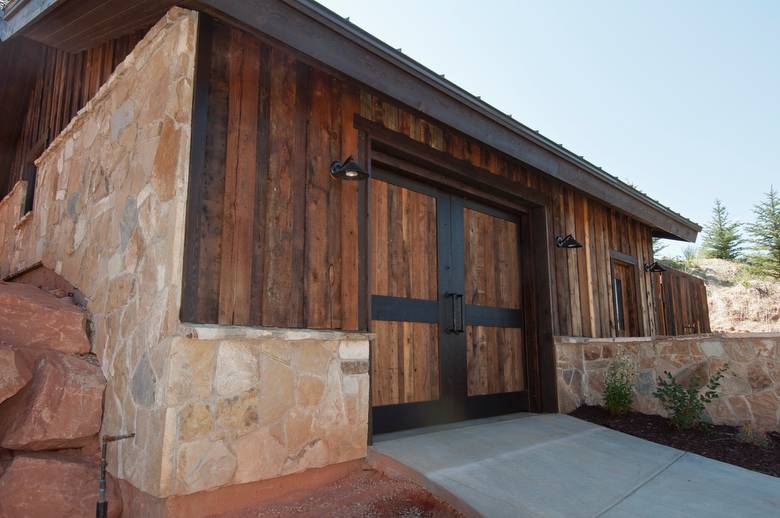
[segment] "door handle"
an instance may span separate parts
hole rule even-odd
[[[457,323],[456,304],[456,300],[457,294],[448,292],[444,296],[450,298],[451,305],[450,310],[451,308],[451,319],[450,326],[447,332],[453,333],[457,333]]]
[[[451,317],[450,326],[448,332],[457,334],[465,332],[465,313],[464,294],[447,292],[444,296],[450,298],[451,306]]]
[[[465,329],[465,313],[464,294],[455,294],[454,298],[458,298],[461,304],[454,304],[458,306],[460,310],[459,313],[458,324],[455,330],[456,333],[463,333]]]

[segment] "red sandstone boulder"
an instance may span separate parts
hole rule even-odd
[[[0,403],[14,395],[28,383],[32,377],[32,373],[30,367],[29,362],[16,351],[10,347],[5,345],[0,345]]]
[[[0,517],[50,518],[65,517],[71,518],[94,517],[98,490],[98,466],[92,463],[61,459],[55,454],[16,454],[0,480]],[[118,485],[108,476],[107,495],[109,502],[109,517],[116,518],[121,515],[122,503]]]
[[[86,333],[86,314],[84,310],[70,302],[68,298],[61,299],[34,286],[21,283],[0,282],[0,342],[5,342],[12,345],[49,348],[63,352],[86,353],[90,351],[90,345]]]
[[[0,447],[15,450],[41,450],[82,447],[88,444],[90,440],[100,430],[102,414],[102,403],[106,382],[99,367],[77,356],[52,352],[39,353],[33,372],[33,380],[16,395],[0,405]]]

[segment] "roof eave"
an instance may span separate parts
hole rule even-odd
[[[334,31],[343,35],[345,31],[363,47],[402,68],[409,69],[431,85],[478,112],[572,164],[627,196],[645,205],[652,210],[660,212],[677,223],[674,230],[661,228],[660,231],[686,241],[694,242],[702,227],[633,188],[584,159],[499,110],[416,61],[395,49],[316,2],[308,0],[280,0],[286,4],[330,27]]]
[[[18,0],[8,4],[2,11],[2,17],[0,20],[0,41],[6,41],[26,26],[32,23],[48,11],[58,0]]]

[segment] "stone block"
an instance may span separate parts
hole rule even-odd
[[[216,358],[216,371],[214,385],[216,393],[220,396],[227,396],[243,392],[251,388],[260,380],[260,369],[259,358],[255,347],[251,343],[226,341],[220,344]]]
[[[298,406],[313,406],[319,404],[324,393],[325,385],[321,378],[313,376],[301,376],[298,381],[296,390],[297,394],[296,401]]]
[[[764,367],[759,363],[753,363],[748,368],[748,381],[753,391],[760,391],[772,386],[772,380],[764,369]]]
[[[759,394],[754,394],[746,398],[750,406],[754,424],[756,429],[762,431],[777,430],[780,423],[780,402],[777,396],[770,391],[766,391]]]
[[[209,404],[194,403],[185,406],[179,411],[178,418],[178,436],[181,441],[188,441],[207,437],[212,429],[214,423],[214,419]]]
[[[586,344],[583,348],[584,359],[587,361],[599,360],[602,356],[602,346],[597,344]]]
[[[189,494],[203,490],[217,488],[229,484],[232,480],[236,471],[237,463],[236,455],[228,449],[224,441],[213,441],[205,439],[186,443],[179,446],[177,454],[176,470],[177,492],[181,494]]]
[[[345,340],[340,342],[339,347],[339,357],[343,360],[368,360],[369,356],[369,344],[368,340]]]
[[[132,377],[130,389],[135,403],[146,408],[150,408],[155,405],[157,381],[156,376],[151,366],[148,356],[144,354],[135,369]]]
[[[32,382],[0,408],[1,447],[18,450],[41,450],[82,447],[100,430],[103,398],[106,382],[99,367],[78,357],[47,351],[35,363]]]
[[[743,339],[724,339],[723,343],[723,347],[727,355],[732,361],[741,362],[749,362],[756,358],[757,352],[750,342]]]
[[[166,391],[166,400],[169,405],[174,406],[191,401],[195,401],[208,399],[211,394],[215,370],[216,342],[194,340],[178,337],[171,342],[169,362],[169,370]]]
[[[701,351],[705,356],[710,357],[722,357],[726,355],[722,342],[719,340],[703,340],[699,345]]]
[[[215,415],[216,422],[222,431],[227,435],[240,435],[256,427],[259,421],[258,410],[258,397],[256,389],[251,389],[243,393],[229,398],[217,400],[216,404]]]
[[[258,410],[260,423],[269,424],[279,419],[295,406],[295,376],[293,370],[288,366],[269,357],[263,357],[261,364],[261,373],[262,385],[260,389]]]
[[[78,353],[86,353],[90,351],[90,345],[86,332],[86,312],[71,302],[69,298],[60,299],[34,286],[20,283],[0,282],[0,340],[12,345],[53,349],[63,352]]]
[[[263,428],[245,435],[234,441],[231,446],[237,460],[237,466],[235,473],[234,483],[239,484],[276,477],[280,475],[287,457],[287,448],[265,428]]]
[[[325,346],[329,343],[313,340],[303,340],[294,344],[294,346],[290,345],[293,349],[293,367],[296,372],[307,373],[318,375],[323,375],[327,372],[329,363],[333,357],[333,353]]]
[[[367,360],[352,360],[348,361],[341,361],[341,369],[342,373],[346,375],[367,374],[369,370],[369,364]]]

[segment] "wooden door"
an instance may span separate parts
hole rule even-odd
[[[519,247],[520,221],[518,217],[470,202],[458,196],[374,167],[370,188],[370,261],[371,329],[375,335],[371,352],[371,396],[374,434],[527,409],[525,382]]]
[[[520,263],[520,218],[494,209],[467,202],[463,208],[464,234],[464,260],[467,367],[467,393],[469,397],[499,394],[510,394],[509,401],[525,389],[524,334]]]

